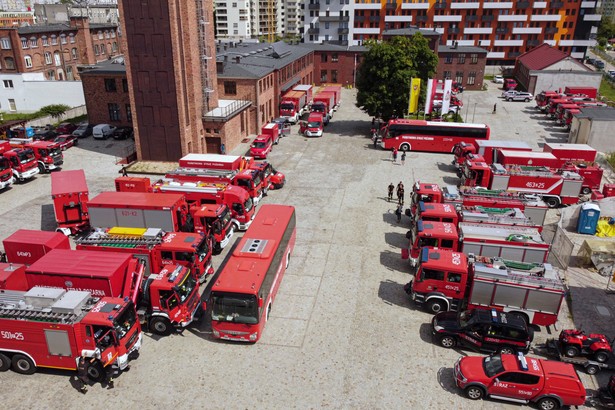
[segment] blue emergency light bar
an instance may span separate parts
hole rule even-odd
[[[424,263],[428,261],[429,257],[429,249],[427,248],[422,248],[421,251],[421,262]]]
[[[177,277],[181,271],[182,269],[182,265],[178,265],[176,268],[169,277],[168,280],[168,282],[174,282]]]
[[[423,220],[419,219],[417,222],[417,226],[418,232],[422,232],[424,229],[424,224]]]
[[[528,364],[526,359],[522,352],[518,352],[518,357],[519,363],[521,370],[527,371],[528,369]]]
[[[425,206],[425,202],[423,201],[419,201],[418,205],[420,212],[425,212],[426,207]]]

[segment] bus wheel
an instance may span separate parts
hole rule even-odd
[[[400,151],[410,151],[410,145],[408,143],[404,143],[400,145]]]

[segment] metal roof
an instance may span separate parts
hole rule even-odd
[[[518,61],[530,70],[540,70],[548,67],[568,57],[569,55],[553,47],[546,43],[545,43],[532,49],[520,55],[517,59]]]
[[[447,45],[440,45],[438,48],[438,53],[469,53],[486,54],[489,52],[485,49],[480,47],[470,46],[459,46],[455,47]]]
[[[78,66],[80,76],[89,75],[112,74],[121,74],[126,72],[126,67],[124,63],[124,58],[120,56],[113,57],[114,58],[100,62],[94,65],[88,66]]]
[[[611,107],[581,107],[580,110],[582,112],[573,115],[578,118],[587,118],[592,120],[611,121],[615,121],[615,109]]]
[[[341,51],[358,52],[363,52],[367,51],[367,47],[358,45],[354,46],[345,46],[337,44],[328,43],[327,41],[322,43],[301,43],[297,46],[308,48],[314,51],[338,51],[343,52]]]
[[[420,33],[425,36],[436,36],[440,37],[442,34],[434,29],[428,29],[420,28],[415,26],[413,27],[409,27],[405,28],[384,30],[382,33],[383,36],[411,36],[417,33]]]

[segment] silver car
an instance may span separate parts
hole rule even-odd
[[[516,92],[515,94],[509,95],[505,97],[506,101],[523,101],[528,102],[533,99],[533,95],[531,93],[527,92]]]

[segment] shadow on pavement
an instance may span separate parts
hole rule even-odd
[[[388,304],[402,307],[407,308],[413,309],[414,307],[408,297],[403,288],[404,285],[394,282],[390,280],[381,281],[378,289],[378,297]]]
[[[405,234],[396,232],[387,232],[389,233],[385,233],[385,242],[390,245],[396,247],[401,248],[406,247],[408,243],[408,239],[406,238]]]
[[[401,251],[392,252],[388,250],[380,252],[380,264],[389,270],[404,273],[408,273],[409,271],[408,261],[401,259]],[[403,293],[403,286],[399,285],[402,286],[401,290]],[[410,275],[408,280],[410,280]]]

